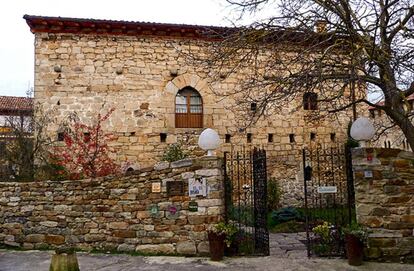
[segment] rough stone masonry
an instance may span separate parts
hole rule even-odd
[[[188,159],[170,163],[166,162],[157,163],[153,168],[144,169],[129,176],[119,177],[108,177],[71,181],[21,182],[0,182],[0,243],[25,249],[36,249],[51,248],[70,245],[83,250],[92,250],[172,254],[193,255],[209,254],[209,248],[206,230],[210,224],[215,223],[222,219],[224,210],[223,179],[221,162],[218,158],[204,157],[197,159]],[[206,178],[208,195],[191,199],[188,195],[188,178]],[[198,205],[197,209],[189,210],[189,203]],[[167,191],[171,187],[179,189]]]
[[[356,208],[357,219],[359,223],[368,227],[370,231],[367,244],[366,255],[369,259],[392,261],[414,262],[414,153],[393,149],[369,148],[359,148],[353,150],[353,162]]]

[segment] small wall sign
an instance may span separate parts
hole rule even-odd
[[[153,182],[152,185],[152,193],[161,193],[161,182]]]
[[[189,190],[189,195],[190,197],[203,196],[207,196],[207,183],[205,178],[190,178],[188,182]]]
[[[194,201],[192,201],[188,203],[190,204],[189,205],[188,210],[191,212],[197,212],[198,210],[198,203]]]
[[[180,212],[179,212],[181,208],[177,205],[172,204],[167,207],[166,218],[171,219],[176,219],[180,216],[179,215]]]
[[[364,173],[364,177],[367,178],[373,178],[373,172],[370,170],[365,170]]]
[[[157,217],[159,212],[159,209],[157,204],[150,204],[148,210],[149,208],[149,212],[151,216],[152,217]]]
[[[317,192],[321,194],[333,193],[337,193],[337,186],[318,186],[317,188]]]
[[[165,184],[167,184],[167,195],[170,196],[182,196],[184,193],[184,186],[183,181],[169,181]]]

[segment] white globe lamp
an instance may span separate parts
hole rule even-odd
[[[201,133],[199,137],[198,144],[200,148],[207,151],[207,156],[213,156],[213,150],[217,149],[219,147],[220,143],[220,138],[218,134],[215,130],[208,128]]]
[[[375,129],[371,120],[365,117],[361,117],[356,120],[353,123],[351,127],[350,134],[353,139],[357,141],[361,142],[361,147],[365,147],[365,142],[368,142],[374,137],[375,133]]]

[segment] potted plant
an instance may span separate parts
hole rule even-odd
[[[321,256],[327,256],[330,254],[331,248],[332,239],[331,232],[332,226],[329,222],[325,221],[323,223],[316,226],[312,228],[312,231],[315,235],[315,243],[312,247],[313,250],[316,255]]]
[[[223,259],[224,253],[224,246],[230,247],[233,241],[238,230],[237,230],[236,226],[222,222],[220,222],[211,226],[208,231],[208,236],[210,248],[210,256],[211,260],[215,261],[219,261]]]
[[[358,266],[362,264],[363,258],[363,252],[364,244],[366,240],[367,236],[367,230],[356,222],[352,222],[348,227],[343,228],[343,233],[345,236],[346,248],[346,252],[348,260],[349,265]]]

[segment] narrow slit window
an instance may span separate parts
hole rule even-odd
[[[257,109],[257,103],[251,103],[251,107],[250,105],[251,109],[251,111],[256,111]]]
[[[165,143],[167,139],[167,134],[165,133],[160,133],[160,141],[161,143]]]
[[[63,132],[59,132],[57,135],[57,140],[60,141],[64,141],[64,133]]]
[[[252,134],[251,133],[247,133],[247,143],[252,143]]]
[[[311,141],[315,141],[316,139],[316,133],[311,132],[310,135],[310,139]]]
[[[294,143],[295,141],[295,134],[289,134],[289,141],[290,143]]]
[[[273,143],[274,142],[273,135],[274,134],[268,134],[268,143]]]
[[[331,133],[330,136],[331,141],[334,142],[336,141],[336,134],[335,133]]]
[[[84,142],[89,142],[91,140],[91,136],[89,132],[85,132],[84,135]]]
[[[225,143],[231,143],[231,135],[229,134],[225,134]]]

